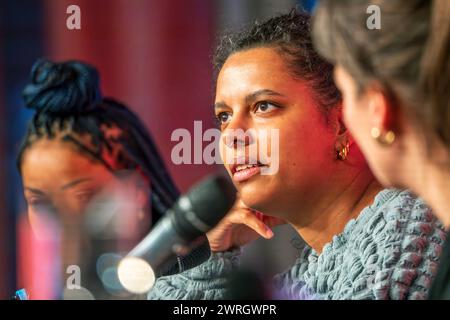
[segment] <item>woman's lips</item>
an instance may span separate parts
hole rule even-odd
[[[257,165],[252,167],[241,170],[234,172],[233,176],[233,180],[236,182],[241,182],[247,180],[261,172],[261,167]]]

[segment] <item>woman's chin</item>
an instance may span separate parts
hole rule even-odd
[[[242,201],[246,206],[250,208],[264,213],[268,211],[270,208],[270,204],[274,201],[271,201],[271,197],[270,195],[266,193],[262,194],[261,192],[252,192],[248,191],[244,190],[240,190],[240,196]]]
[[[278,211],[273,207],[278,207],[279,203],[276,199],[280,199],[280,195],[277,191],[281,190],[279,183],[272,178],[274,177],[264,176],[257,176],[247,181],[239,183],[236,187],[244,204],[248,207],[261,212],[269,214],[269,212]]]

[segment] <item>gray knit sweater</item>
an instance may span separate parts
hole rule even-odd
[[[296,262],[289,270],[274,277],[273,282],[274,298],[289,299],[425,299],[436,271],[439,258],[446,235],[442,225],[434,217],[424,202],[406,191],[387,189],[382,191],[376,196],[373,204],[365,208],[356,219],[349,221],[341,234],[334,236],[332,241],[325,245],[320,256],[308,245],[304,248]],[[148,299],[220,299],[224,297],[227,277],[239,267],[240,249],[229,252],[214,253],[209,260],[199,266],[181,274],[159,278],[148,295]]]

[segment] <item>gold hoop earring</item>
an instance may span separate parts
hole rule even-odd
[[[396,137],[394,132],[390,130],[386,132],[386,133],[383,137],[379,128],[375,127],[374,126],[371,130],[371,135],[379,144],[384,145],[390,145],[395,141],[395,137]]]
[[[341,160],[346,160],[347,157],[349,152],[349,142],[348,142],[339,150],[338,155],[338,159]]]

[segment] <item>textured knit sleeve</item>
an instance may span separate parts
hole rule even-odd
[[[277,300],[321,300],[322,298],[316,293],[308,287],[304,281],[302,281],[302,276],[307,269],[308,263],[306,263],[311,252],[311,248],[307,246],[300,251],[300,255],[292,267],[282,273],[275,275],[272,283],[273,285],[273,298]]]
[[[228,276],[238,268],[239,264],[241,249],[237,249],[227,252],[213,253],[208,261],[196,267],[186,271],[180,274],[162,277],[158,278],[154,286],[148,294],[147,298],[151,300],[218,300],[224,298],[226,288],[225,287]]]
[[[377,264],[373,264],[374,274],[372,292],[375,299],[426,299],[436,272],[443,246],[446,238],[446,234],[442,225],[433,215],[431,211],[424,202],[408,193],[404,192],[400,196],[399,202],[394,202],[386,208],[387,212],[378,218],[383,220],[380,224],[375,221],[367,226],[367,231],[373,232],[375,241],[366,245],[364,252],[367,259],[375,261],[377,253],[382,253],[379,268],[377,268]]]

